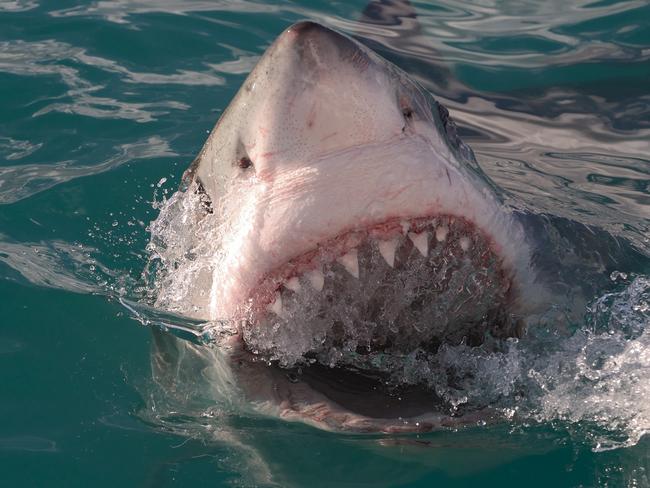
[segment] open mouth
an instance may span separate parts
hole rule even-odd
[[[421,385],[391,385],[388,376],[381,373],[345,368],[332,368],[316,363],[307,368],[293,369],[288,373],[290,381],[301,382],[310,388],[324,395],[347,411],[372,419],[401,419],[408,425],[408,420],[427,415],[433,412],[447,413],[449,409],[445,402],[429,389]],[[412,430],[430,430],[423,422],[422,425],[411,425]],[[454,413],[463,414],[459,411]]]
[[[390,220],[364,229],[351,231],[321,243],[317,248],[294,259],[265,277],[252,296],[247,311],[248,326],[242,332],[247,349],[260,357],[277,362],[284,367],[315,363],[330,366],[376,369],[378,356],[407,354],[418,349],[435,352],[442,342],[480,344],[487,332],[497,336],[512,335],[515,325],[507,310],[514,293],[511,278],[488,235],[471,222],[461,217],[438,215],[424,218]]]

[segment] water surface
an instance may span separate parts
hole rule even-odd
[[[207,134],[265,48],[292,22],[308,17],[352,34],[410,73],[447,106],[485,171],[505,193],[506,201],[524,211],[547,214],[604,229],[647,258],[650,254],[650,9],[640,1],[416,2],[418,29],[360,23],[365,2],[142,1],[110,0],[92,2],[0,0],[0,464],[6,486],[209,486],[234,485],[327,486],[477,486],[650,486],[650,380],[650,271],[642,264],[611,277],[612,286],[591,298],[583,318],[559,343],[554,331],[539,335],[534,349],[514,343],[500,355],[481,355],[454,348],[446,359],[458,367],[473,360],[472,374],[493,386],[496,402],[508,397],[508,408],[527,407],[526,416],[513,412],[513,421],[405,439],[335,435],[276,420],[231,416],[192,402],[167,398],[152,384],[149,363],[151,334],[119,300],[139,301],[147,290],[141,274],[147,263],[148,225],[177,187],[181,174],[199,150]],[[526,386],[520,405],[512,385]]]

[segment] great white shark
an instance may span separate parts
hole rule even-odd
[[[461,141],[447,110],[407,74],[354,39],[315,22],[304,21],[287,28],[266,51],[212,131],[199,154],[185,174],[179,206],[193,209],[192,231],[186,231],[191,242],[210,240],[211,256],[191,257],[166,278],[186,281],[179,296],[177,286],[162,291],[157,303],[203,321],[229,324],[214,334],[215,347],[198,346],[155,331],[154,371],[160,379],[193,363],[209,381],[214,398],[225,405],[307,423],[323,429],[360,432],[422,432],[490,415],[484,411],[453,418],[437,407],[426,387],[401,388],[399,398],[386,388],[382,362],[418,351],[435,351],[443,343],[479,345],[487,337],[512,337],[521,334],[528,320],[550,301],[552,280],[542,269],[539,248],[549,230],[544,219],[531,223],[502,203],[499,192],[481,170],[470,148]],[[197,255],[195,243],[182,251],[184,257]],[[530,240],[534,228],[537,241]]]

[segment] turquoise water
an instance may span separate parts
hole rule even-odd
[[[415,34],[358,22],[366,2],[145,1],[110,0],[84,3],[0,0],[0,462],[2,486],[333,486],[650,486],[650,392],[649,283],[650,231],[650,9],[639,2],[416,2],[420,28]],[[181,174],[199,150],[207,134],[259,56],[281,30],[302,17],[314,19],[353,34],[410,73],[448,107],[483,168],[519,210],[565,218],[576,229],[585,223],[619,237],[633,252],[606,289],[596,289],[571,332],[536,339],[568,344],[547,355],[515,345],[496,367],[503,377],[518,380],[531,402],[526,413],[496,424],[407,438],[331,434],[277,420],[227,415],[176,395],[172,401],[152,382],[150,368],[151,331],[134,318],[119,298],[137,301],[147,292],[141,274],[148,262],[149,223],[178,186]],[[482,367],[491,381],[497,376],[488,359]],[[536,390],[520,378],[535,378]]]

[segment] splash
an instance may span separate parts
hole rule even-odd
[[[348,329],[347,342],[338,347],[328,342],[328,331],[316,321],[285,333],[277,327],[277,335],[256,337],[257,346],[274,343],[271,356],[259,350],[260,360],[305,367],[314,362],[333,365],[352,365],[357,369],[381,372],[386,379],[387,388],[397,390],[408,385],[425,385],[451,416],[490,408],[506,421],[569,425],[596,451],[635,445],[650,428],[650,411],[646,400],[650,395],[650,276],[613,273],[611,278],[617,289],[591,301],[580,324],[559,323],[561,314],[549,314],[552,318],[531,326],[525,338],[504,340],[488,336],[479,347],[462,343],[442,343],[436,350],[412,344],[402,350],[359,354],[357,345],[368,342],[367,329]],[[151,297],[155,297],[155,306],[179,315],[173,320],[161,320],[146,310],[139,309],[139,317],[153,317],[148,324],[164,323],[164,328],[195,343],[193,349],[204,347],[221,333],[233,333],[234,324],[216,320],[201,323],[199,327],[174,327],[180,316],[203,317],[210,315],[210,292],[224,277],[218,276],[222,236],[228,233],[228,223],[217,223],[209,203],[192,187],[162,202],[160,217],[151,225],[152,239],[149,249],[152,257],[148,268]],[[243,209],[216,209],[222,215]],[[318,345],[315,355],[305,353]]]
[[[246,210],[237,207],[236,202],[232,208],[221,207],[213,209],[212,204],[199,189],[194,182],[186,191],[176,193],[170,198],[160,203],[160,215],[150,226],[152,237],[147,249],[151,257],[144,274],[149,288],[148,296],[157,307],[176,313],[195,318],[220,319],[218,309],[213,299],[214,291],[225,277],[217,274],[224,258],[222,237],[237,230],[230,228],[238,215]],[[249,189],[244,185],[240,186],[234,185],[231,191],[244,193]],[[239,202],[244,200],[236,195],[223,201]],[[224,220],[214,218],[215,213],[232,216]]]
[[[567,341],[562,349],[547,359],[547,367],[529,370],[529,376],[542,391],[537,410],[534,414],[540,420],[562,419],[573,423],[582,422],[595,427],[590,429],[595,451],[635,445],[650,429],[650,405],[647,401],[650,396],[650,278],[646,276],[637,276],[621,291],[604,295],[593,302],[587,317],[587,325]]]
[[[443,345],[436,355],[425,355],[420,351],[413,353],[393,372],[393,381],[412,383],[425,382],[457,412],[491,407],[500,412],[504,418],[530,422],[560,422],[576,426],[581,437],[592,445],[592,450],[599,451],[635,445],[650,429],[650,356],[650,277],[638,275],[616,292],[605,294],[591,304],[583,325],[570,335],[564,335],[541,325],[522,340],[511,339],[501,343],[493,342],[474,348],[465,345],[453,346]]]

